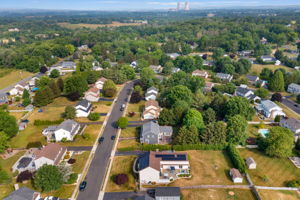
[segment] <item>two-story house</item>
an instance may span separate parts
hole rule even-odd
[[[142,120],[148,120],[157,119],[159,117],[161,109],[159,106],[158,102],[154,100],[147,100],[145,104],[145,108],[142,114]]]
[[[100,90],[104,89],[103,88],[104,83],[108,80],[107,79],[103,77],[99,79],[95,82],[95,87],[99,89]]]
[[[284,114],[283,109],[273,102],[269,100],[265,100],[261,101],[261,104],[260,104],[255,107],[258,112],[262,114],[267,118],[271,118],[274,119],[277,115],[280,116],[285,116],[285,112]]]
[[[209,75],[207,71],[205,71],[197,69],[198,70],[196,70],[192,72],[192,76],[197,76],[202,78],[207,79]]]
[[[288,89],[286,90],[290,93],[295,94],[300,94],[300,85],[293,83],[292,83],[288,85]]]
[[[151,87],[149,88],[148,88],[145,94],[145,97],[146,101],[152,100],[156,100],[158,93],[158,89],[154,88],[156,87]]]
[[[99,100],[100,90],[96,87],[92,87],[88,89],[84,94],[84,98],[89,101],[92,102],[98,102]]]
[[[77,103],[75,107],[76,113],[76,117],[87,117],[90,113],[92,109],[92,105],[88,100],[84,99],[83,99]]]
[[[280,125],[282,127],[284,127],[290,129],[295,135],[295,141],[297,141],[299,139],[300,135],[300,120],[293,118],[281,118]]]
[[[255,95],[254,92],[246,87],[237,87],[234,94],[236,96],[240,96],[248,99],[249,100],[257,101],[262,99],[261,98]]]
[[[223,73],[218,73],[217,72],[216,77],[223,81],[231,82],[231,81],[233,77],[232,75]]]
[[[143,125],[141,129],[140,137],[140,141],[141,143],[152,144],[167,144],[171,143],[172,139],[173,130],[171,126],[161,126],[156,122],[151,121],[144,124]]]

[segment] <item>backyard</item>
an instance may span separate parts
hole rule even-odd
[[[4,69],[0,69],[0,89],[1,89],[5,88],[22,80],[33,75],[34,74],[29,72],[20,70]]]
[[[295,191],[283,191],[265,190],[259,190],[259,193],[262,199],[263,200],[276,200],[274,199],[278,200],[299,200],[300,198],[300,194]]]

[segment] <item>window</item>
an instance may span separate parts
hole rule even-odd
[[[179,165],[179,168],[182,169],[182,165]]]

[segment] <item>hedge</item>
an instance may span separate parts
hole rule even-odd
[[[244,159],[240,156],[239,152],[236,148],[235,146],[231,145],[229,145],[227,149],[228,150],[228,154],[232,161],[235,168],[237,168],[241,173],[245,173],[246,171],[246,167]]]
[[[143,151],[153,151],[158,150],[163,151],[168,150],[172,150],[172,146],[170,145],[164,145],[148,144],[143,144],[141,145],[140,146],[140,150]]]
[[[214,145],[210,144],[188,144],[184,145],[175,145],[173,146],[173,150],[179,151],[192,150],[222,150],[226,149],[227,145],[227,144]]]
[[[64,120],[65,119],[60,119],[58,120],[35,120],[34,123],[35,126],[48,125],[54,125],[62,123]]]

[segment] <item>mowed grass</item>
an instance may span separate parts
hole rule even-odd
[[[75,190],[76,185],[63,185],[60,189],[46,193],[42,193],[42,197],[51,196],[53,196],[58,197],[62,199],[66,199],[71,198],[72,195],[74,190]]]
[[[284,191],[264,190],[260,190],[258,191],[262,199],[263,200],[299,200],[300,198],[300,193],[296,191]]]
[[[293,165],[291,161],[287,158],[277,158],[269,157],[261,152],[257,150],[251,149],[240,149],[240,153],[243,158],[252,157],[255,161],[257,165],[257,169],[251,170],[247,170],[250,176],[255,185],[280,187],[282,186],[286,186],[286,182],[296,179],[300,179],[300,170]],[[264,177],[268,179],[267,181],[264,181]]]
[[[12,184],[8,184],[10,185],[0,185],[0,199],[4,199],[6,197],[12,192],[14,191],[14,188]]]
[[[280,68],[284,69],[288,72],[290,72],[294,70],[295,69],[284,66],[269,65],[253,64],[250,70],[250,72],[253,72],[257,74],[260,74],[263,69],[263,68],[267,68],[274,71],[277,69],[281,69]]]
[[[133,103],[128,104],[127,113],[127,117],[129,121],[140,121],[141,119],[143,110],[145,105],[145,101],[140,101],[140,102],[136,104],[131,104]],[[130,117],[129,118],[129,114],[130,112],[134,112],[135,113],[134,116]]]
[[[138,137],[139,133],[138,134],[138,129],[135,127],[129,127],[127,128],[122,130],[120,135],[121,139],[123,136],[123,138],[132,137]]]
[[[24,155],[25,151],[21,151],[17,153],[13,156],[9,158],[5,159],[4,160],[1,156],[0,159],[0,164],[1,168],[7,172],[11,177],[12,175],[12,171],[11,169],[12,167],[19,158],[23,155]]]
[[[233,184],[229,176],[229,171],[232,166],[230,161],[226,153],[221,151],[206,151],[202,150],[198,151],[192,150],[194,151],[187,151],[190,164],[191,171],[192,177],[188,179],[179,179],[169,185],[174,186],[189,186],[207,184],[224,185],[228,184],[229,185]]]
[[[78,173],[78,174],[82,173],[85,165],[89,156],[90,152],[89,151],[85,151],[87,152],[84,152],[80,154],[73,155],[72,158],[76,159],[76,162],[72,165],[72,169],[74,173]]]
[[[129,139],[131,140],[124,140],[118,141],[118,143],[117,150],[122,151],[129,149],[135,150],[139,148],[139,143],[138,141],[134,139]]]
[[[105,189],[106,192],[119,192],[132,191],[136,189],[135,179],[133,175],[132,169],[136,156],[116,156],[118,157],[114,157],[114,158],[111,171],[109,176],[109,180]],[[128,177],[128,182],[123,185],[117,185],[114,181],[114,177],[119,174],[126,174]]]
[[[182,192],[183,200],[210,200],[255,200],[255,199],[251,191],[246,189],[185,189],[180,191]]]
[[[29,72],[20,70],[4,69],[0,69],[0,89],[1,89],[5,88],[22,80],[33,75],[34,74]]]
[[[11,112],[9,113],[10,115],[15,117],[17,121],[22,119],[22,117],[28,112]]]

